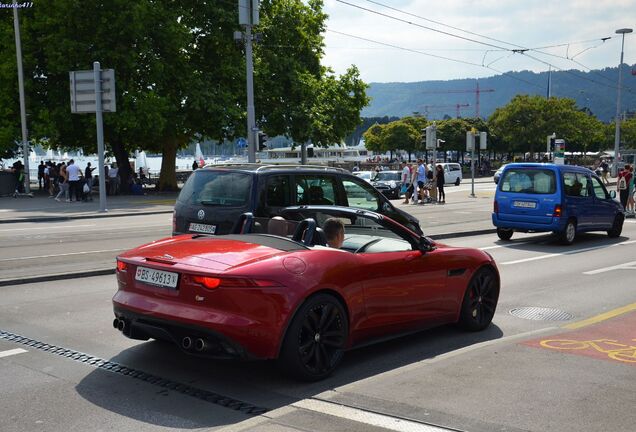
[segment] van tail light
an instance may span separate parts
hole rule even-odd
[[[499,212],[499,206],[497,200],[494,200],[493,205],[493,212],[496,214],[500,213]]]
[[[117,260],[117,271],[120,272],[126,272],[128,267],[127,263]]]
[[[208,289],[215,289],[220,287],[229,288],[235,287],[242,288],[258,288],[277,287],[281,285],[275,281],[267,280],[240,278],[221,278],[206,276],[198,276],[192,276],[193,282],[197,283]]]
[[[555,205],[553,215],[551,216],[556,217],[561,217],[562,215],[562,207],[560,204],[556,204],[558,205]]]

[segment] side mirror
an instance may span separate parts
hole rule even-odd
[[[419,250],[423,252],[427,252],[432,250],[435,248],[434,243],[434,241],[428,237],[424,236],[420,236],[419,241]]]
[[[382,208],[384,212],[388,212],[392,210],[392,206],[387,202],[385,202],[382,204]]]
[[[617,198],[616,197],[616,191],[612,190],[609,193],[610,197],[613,199]]]

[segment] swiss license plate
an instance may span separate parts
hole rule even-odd
[[[216,229],[216,225],[203,224],[197,223],[190,223],[189,227],[189,231],[210,234],[215,234]]]
[[[523,201],[514,201],[513,203],[513,207],[522,208],[532,208],[532,209],[536,208],[536,204],[535,202]]]
[[[178,280],[178,273],[152,269],[139,266],[136,271],[135,279],[141,282],[166,288],[176,289]]]

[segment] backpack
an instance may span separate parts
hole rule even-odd
[[[618,183],[618,189],[621,190],[626,190],[627,188],[627,184],[624,176],[621,176]]]

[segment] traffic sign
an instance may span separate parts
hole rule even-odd
[[[95,73],[92,69],[85,71],[69,71],[70,87],[71,113],[96,113],[95,82],[94,78]],[[116,112],[115,80],[114,69],[101,70],[101,99],[103,112]]]
[[[237,147],[242,148],[248,147],[247,146],[247,140],[246,142],[245,138],[239,138],[236,143]]]

